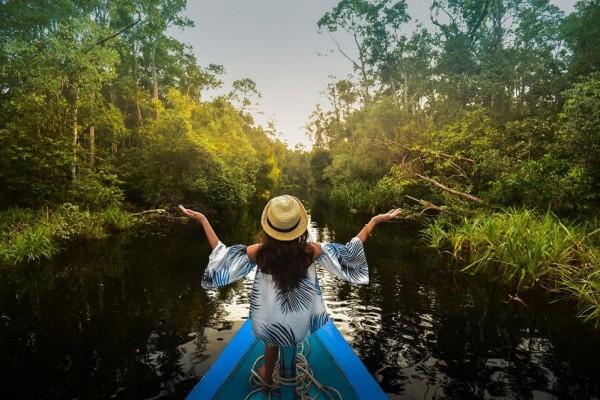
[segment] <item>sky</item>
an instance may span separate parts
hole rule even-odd
[[[215,93],[208,93],[206,97],[230,92],[233,80],[248,78],[254,80],[261,95],[254,116],[257,123],[264,126],[271,120],[290,148],[300,144],[311,147],[304,127],[317,103],[327,105],[323,92],[332,75],[340,79],[352,73],[351,63],[335,50],[335,44],[327,33],[319,33],[316,24],[319,18],[337,4],[336,0],[189,0],[185,14],[196,26],[182,30],[173,29],[168,33],[191,46],[200,65],[219,64],[225,66],[224,87]],[[429,15],[430,0],[407,0],[408,12],[412,19],[430,28]],[[335,36],[345,51],[352,52],[353,47],[349,37],[340,33]],[[575,0],[551,0],[567,13],[572,11]],[[409,24],[405,29],[409,30],[414,25]]]

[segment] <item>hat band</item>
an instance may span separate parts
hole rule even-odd
[[[294,225],[290,228],[284,229],[278,228],[273,225],[272,224],[267,216],[266,221],[267,219],[267,223],[269,226],[270,227],[279,232],[285,233],[290,232],[297,228],[300,222],[301,222],[300,217],[298,220],[295,225]]]

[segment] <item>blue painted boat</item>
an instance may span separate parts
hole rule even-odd
[[[329,399],[333,398],[370,400],[387,399],[386,395],[330,320],[326,325],[310,336],[300,350],[312,370],[312,376],[320,385],[310,387],[305,394],[315,399]],[[251,386],[250,380],[251,370],[256,361],[264,352],[264,344],[253,335],[251,321],[247,320],[203,377],[189,394],[186,400],[225,399],[269,399],[269,393]],[[282,384],[280,398],[294,397],[292,388],[291,396]]]

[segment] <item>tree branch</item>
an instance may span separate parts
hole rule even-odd
[[[435,180],[431,178],[425,176],[415,172],[415,176],[443,190],[463,198],[467,200],[475,202],[483,205],[487,204],[483,200],[476,196],[466,193],[450,188]]]
[[[425,200],[416,198],[409,195],[405,195],[408,199],[412,200],[425,207],[427,207],[425,209],[421,211],[421,214],[426,211],[430,209],[436,210],[437,211],[442,212],[446,211],[446,208],[442,206],[435,205],[435,204]]]
[[[490,3],[490,0],[486,0],[486,2],[479,18],[475,25],[469,30],[468,36],[471,41],[472,41],[475,34],[481,25],[487,14]]]
[[[414,147],[410,147],[409,150],[419,152],[425,154],[432,155],[430,156],[445,158],[455,160],[464,161],[468,162],[472,164],[475,164],[475,160],[465,157],[458,155],[449,154],[445,153],[437,152],[429,150],[421,149]]]
[[[138,19],[116,32],[106,37],[99,40],[86,49],[85,48],[84,52],[88,52],[89,51],[94,47],[102,44],[118,36],[137,25],[141,20],[141,16],[139,10],[137,13]]]
[[[339,52],[347,59],[351,62],[356,69],[360,69],[360,67],[356,61],[354,60],[343,51],[339,43],[333,36],[331,33],[332,32],[328,32],[329,35],[332,40],[333,40],[337,47]]]

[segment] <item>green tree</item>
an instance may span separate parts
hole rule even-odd
[[[593,72],[600,72],[600,59],[597,54],[600,54],[600,27],[597,22],[600,18],[600,1],[596,0],[583,0],[576,3],[575,8],[575,12],[566,17],[562,24],[562,32],[570,51],[570,64],[569,68],[571,73],[575,78],[584,76]]]

